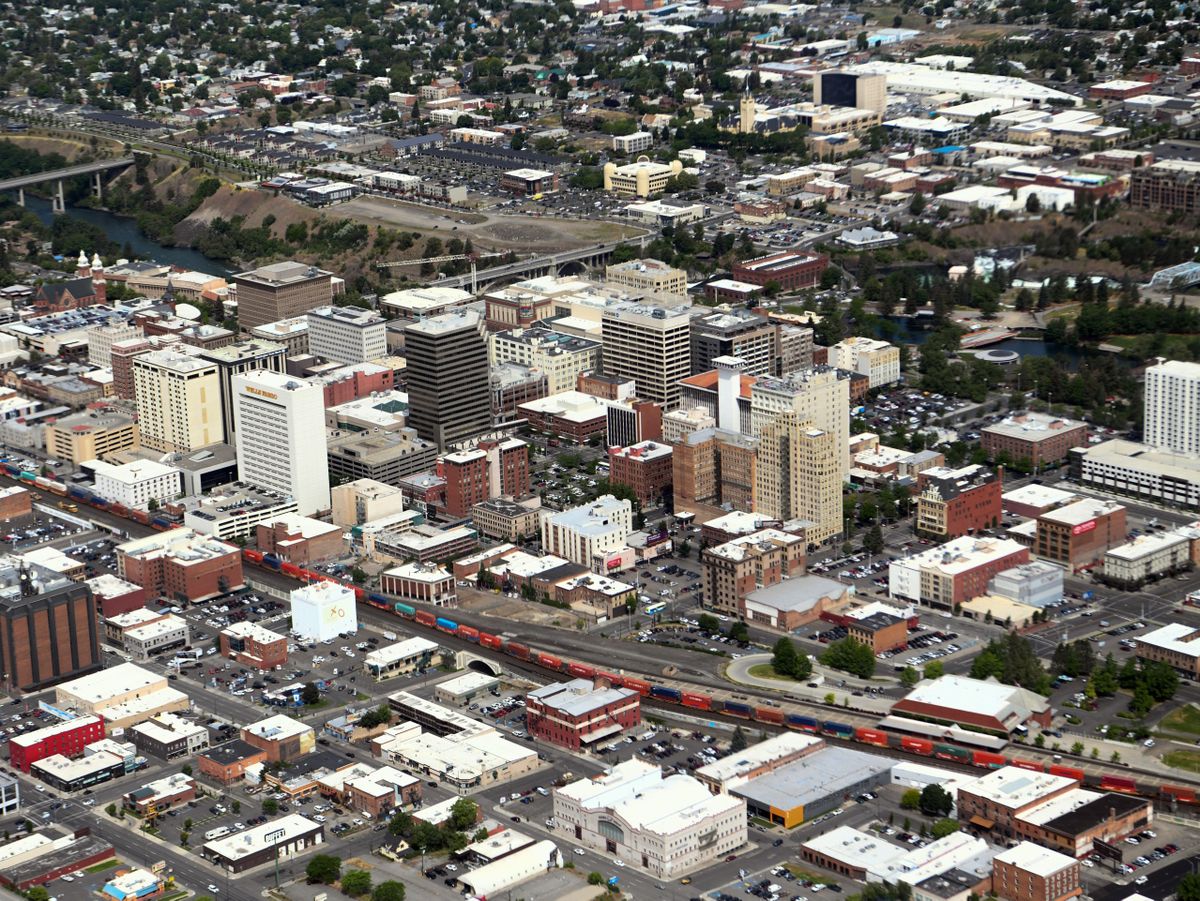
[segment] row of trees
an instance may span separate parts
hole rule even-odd
[[[311,884],[331,885],[338,883],[343,893],[353,898],[364,898],[369,896],[370,901],[405,901],[406,890],[403,883],[392,880],[385,881],[377,885],[373,885],[371,874],[364,870],[349,870],[343,873],[341,859],[333,855],[321,854],[313,857],[306,866],[306,879]]]
[[[1016,685],[1047,696],[1051,688],[1051,680],[1027,639],[1011,631],[1000,638],[991,640],[973,662],[970,674],[973,678],[982,679],[993,677],[1006,684]]]
[[[868,645],[850,638],[845,638],[830,644],[820,657],[820,662],[827,666],[867,679],[874,675],[876,660],[873,649]]]

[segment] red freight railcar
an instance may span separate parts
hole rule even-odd
[[[763,707],[758,707],[754,709],[754,718],[756,721],[774,724],[782,724],[784,717],[783,711],[778,709]]]
[[[263,559],[263,552],[252,549],[244,549],[243,554],[244,558],[253,563],[260,564]]]
[[[611,687],[621,687],[624,681],[622,677],[616,674],[607,671],[597,670],[595,674],[595,678],[607,681]]]
[[[417,611],[415,614],[415,621],[420,625],[432,628],[436,627],[436,617],[433,613],[425,611]]]
[[[1196,803],[1196,794],[1195,789],[1187,787],[1168,785],[1162,785],[1160,791],[1164,798],[1182,803],[1192,804]]]
[[[901,738],[900,747],[904,750],[925,756],[931,756],[933,752],[933,742],[927,739],[916,738],[909,736],[905,736]]]
[[[462,638],[474,643],[478,643],[480,639],[480,632],[476,628],[460,624],[458,630],[458,635]]]
[[[519,659],[526,660],[530,660],[530,650],[528,646],[520,643],[509,641],[505,649],[506,653]]]
[[[623,687],[637,691],[640,695],[645,696],[649,695],[651,688],[651,684],[645,681],[628,677],[622,677],[622,681]]]
[[[855,737],[860,742],[881,747],[888,747],[888,734],[882,731],[866,728],[859,728],[855,730]]]
[[[1003,767],[1007,764],[1007,760],[1003,755],[982,751],[976,750],[972,752],[972,761],[974,766],[995,769]]]
[[[1038,772],[1043,772],[1044,768],[1043,765],[1035,762],[1027,761],[1014,758],[1011,761],[1011,765],[1015,767]]]
[[[556,672],[562,670],[562,659],[549,654],[541,653],[536,653],[535,661],[538,665]]]
[[[710,697],[706,695],[690,693],[684,692],[681,697],[681,702],[682,706],[701,710],[710,710],[712,705],[712,701]]]
[[[284,575],[293,578],[300,578],[302,571],[300,567],[295,564],[288,562],[283,562],[280,567],[280,572]]]
[[[503,640],[497,636],[486,633],[479,633],[479,643],[481,647],[499,650],[503,644]]]
[[[1048,772],[1053,775],[1068,777],[1082,782],[1085,777],[1085,773],[1081,769],[1057,765],[1053,765],[1048,768]]]
[[[577,678],[592,679],[596,675],[596,671],[593,667],[578,663],[571,662],[567,664],[566,671],[568,675]]]
[[[1135,782],[1132,778],[1107,775],[1101,776],[1100,787],[1102,790],[1132,794],[1136,794],[1138,790]]]

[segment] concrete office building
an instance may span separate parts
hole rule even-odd
[[[622,304],[605,308],[601,317],[604,367],[608,373],[636,381],[637,395],[640,399],[657,403],[667,410],[677,408],[680,400],[679,381],[690,374],[690,311],[634,304]]]
[[[1016,413],[1001,422],[982,428],[980,444],[992,459],[999,459],[1002,455],[1035,469],[1065,459],[1072,448],[1087,446],[1087,426],[1083,423],[1032,411]]]
[[[1144,442],[1151,447],[1194,456],[1200,455],[1200,363],[1161,360],[1145,370]]]
[[[334,433],[328,440],[327,453],[329,472],[335,476],[348,479],[363,479],[383,483],[393,487],[406,477],[431,470],[435,467],[438,455],[437,444],[419,437],[414,429],[404,428],[393,431],[374,430],[370,431]]]
[[[600,369],[602,343],[598,341],[535,327],[494,332],[488,335],[488,358],[490,366],[495,367],[508,363],[514,363],[545,373],[547,380],[547,394],[554,394],[575,389],[578,375]]]
[[[403,512],[403,492],[398,487],[368,478],[361,478],[331,488],[332,518],[335,525],[346,528]]]
[[[558,556],[578,565],[591,569],[595,558],[606,552],[622,548],[633,529],[632,504],[627,500],[619,500],[611,495],[604,495],[589,504],[557,512],[549,511],[542,512],[542,548],[545,553]]]
[[[603,171],[603,187],[606,192],[614,193],[619,196],[648,198],[653,195],[662,193],[671,179],[683,172],[683,164],[678,160],[674,160],[669,163],[652,162],[647,156],[641,156],[634,162],[619,166],[613,162],[605,163]]]
[[[68,679],[98,670],[102,665],[99,644],[99,630],[91,591],[85,584],[73,582],[39,566],[18,564],[10,560],[0,566],[0,683],[9,693],[38,690]]]
[[[668,265],[651,257],[607,265],[605,271],[605,281],[610,284],[618,285],[640,294],[669,297],[682,301],[686,299],[687,287],[687,276],[685,271]]]
[[[439,451],[444,452],[454,444],[484,434],[491,426],[487,345],[481,317],[475,311],[463,310],[437,316],[407,325],[404,329],[410,409],[409,423],[422,438],[436,444]]]
[[[239,327],[245,332],[267,324],[302,315],[313,309],[329,305],[342,281],[338,279],[336,284],[331,273],[306,264],[294,261],[284,261],[233,275],[232,280],[237,293]]]
[[[133,508],[146,509],[151,501],[160,504],[173,500],[180,496],[182,489],[181,473],[178,469],[150,460],[144,460],[118,465],[111,464],[94,458],[86,463],[95,475],[95,490],[104,498]]]
[[[554,790],[554,832],[560,837],[617,858],[660,879],[673,879],[713,862],[743,846],[747,839],[746,802],[727,794],[713,795],[701,781],[680,773],[664,778],[661,768],[634,758],[613,766],[606,775],[574,782]]]
[[[813,422],[794,412],[779,412],[761,426],[755,473],[755,511],[781,521],[800,519],[812,523],[807,532],[807,541],[820,544],[840,536],[843,530],[842,490],[846,469],[841,465],[838,435],[816,427]]]
[[[114,408],[88,409],[47,423],[44,431],[46,452],[54,458],[77,465],[86,460],[94,460],[119,451],[140,447],[140,431],[138,423],[132,415]]]
[[[1063,599],[1064,568],[1048,561],[1037,560],[999,572],[993,577],[988,586],[989,592],[1031,607],[1044,608]]]
[[[135,395],[139,413],[141,445],[158,451],[187,453],[199,448],[225,441],[218,366],[197,356],[172,349],[146,352],[133,359],[132,368]]]
[[[232,343],[219,348],[202,351],[199,357],[216,365],[220,387],[225,441],[231,443],[236,430],[234,422],[233,376],[263,369],[279,373],[285,372],[288,349],[283,344],[251,338],[246,340]]]
[[[266,370],[259,370],[235,376],[233,380],[235,435],[240,481],[295,499],[298,513],[307,516],[330,508],[328,465],[324,435],[324,413],[323,392],[319,386]]]
[[[742,371],[752,376],[767,376],[776,374],[777,327],[763,316],[738,308],[726,313],[716,313],[692,319],[690,339],[691,374],[696,375],[717,368],[716,360],[721,357],[736,357],[743,361]]]
[[[813,80],[814,104],[838,107],[849,107],[872,110],[882,115],[887,110],[887,76],[883,74],[873,74],[861,73],[844,70],[832,70],[817,73]]]
[[[96,366],[105,367],[111,367],[112,347],[115,342],[124,341],[142,337],[142,329],[138,326],[127,322],[113,321],[108,324],[88,329],[87,336],[88,362]]]
[[[899,348],[887,342],[863,337],[849,337],[829,348],[829,364],[838,368],[868,376],[870,389],[896,383],[900,380],[901,373]]]
[[[381,359],[387,355],[387,327],[385,318],[375,311],[356,307],[324,306],[308,312],[309,353],[328,361],[352,364]]]

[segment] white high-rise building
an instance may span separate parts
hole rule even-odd
[[[323,641],[335,638],[343,632],[355,632],[358,626],[355,596],[352,589],[334,582],[316,582],[293,590],[290,594],[293,629],[306,641]]]
[[[298,514],[306,516],[329,509],[331,505],[324,420],[324,393],[321,386],[268,370],[258,370],[234,376],[232,382],[239,478],[252,486],[271,490],[295,500]]]
[[[195,355],[199,352],[189,347],[186,352],[182,349],[167,349],[145,353],[134,359],[132,369],[142,445],[158,451],[186,453],[224,440],[220,386],[217,366]]]
[[[1144,390],[1144,438],[1146,444],[1159,449],[1169,449],[1181,454],[1200,455],[1200,363],[1160,360],[1158,364],[1146,370]]]
[[[367,362],[387,356],[386,319],[375,311],[356,307],[325,306],[309,311],[307,315],[308,325],[309,352],[326,360],[348,364]]]
[[[612,495],[603,495],[591,503],[557,512],[547,510],[542,513],[542,544],[544,552],[562,557],[581,566],[591,568],[599,555],[622,548],[633,529],[632,503],[626,499],[619,500]]]

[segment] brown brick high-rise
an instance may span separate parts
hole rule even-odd
[[[0,683],[6,691],[34,691],[101,669],[98,624],[91,590],[83,583],[63,582],[48,590],[27,595],[18,594],[0,601]],[[13,589],[19,593],[19,576],[12,570]],[[33,578],[44,579],[42,573]]]

